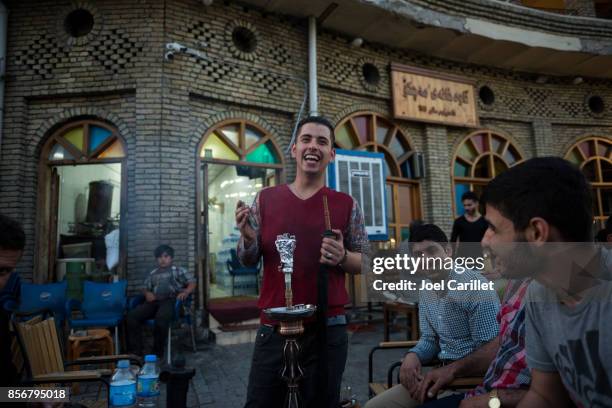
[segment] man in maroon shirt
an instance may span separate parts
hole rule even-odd
[[[261,310],[286,305],[284,277],[279,268],[281,261],[275,245],[277,235],[288,233],[296,237],[292,278],[293,304],[317,304],[317,281],[321,264],[328,266],[327,329],[327,362],[327,390],[324,407],[337,408],[342,377],[346,361],[348,344],[344,306],[348,301],[345,285],[345,273],[359,273],[361,266],[361,251],[367,239],[361,210],[352,197],[325,187],[325,173],[327,165],[335,157],[333,126],[324,117],[307,117],[299,123],[296,140],[291,147],[291,155],[296,161],[296,177],[293,183],[264,189],[256,197],[251,208],[239,202],[236,211],[236,222],[242,233],[237,252],[244,265],[255,265],[262,256],[264,261],[263,283],[258,305]],[[262,314],[254,349],[245,407],[282,408],[286,393],[286,384],[279,376],[282,365],[284,338],[278,333],[278,322],[270,321]],[[305,407],[320,406],[321,400],[317,401],[316,395],[321,393],[316,380],[319,357],[317,350],[317,326],[308,320],[305,324],[305,332],[300,339],[300,361],[305,374],[299,385]],[[323,201],[327,200],[331,229],[338,238],[321,237],[327,227]]]

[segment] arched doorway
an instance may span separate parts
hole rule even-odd
[[[210,300],[257,295],[260,276],[256,272],[239,274],[234,273],[235,250],[240,234],[235,225],[234,210],[239,199],[250,206],[258,191],[266,187],[281,183],[284,160],[280,149],[270,132],[258,125],[244,119],[236,118],[215,124],[205,133],[198,147],[198,205],[199,211],[198,242],[201,278],[201,300],[208,304]]]
[[[409,138],[398,125],[381,115],[371,112],[357,112],[345,118],[337,125],[335,131],[336,147],[351,150],[361,150],[384,153],[386,170],[386,190],[387,220],[389,228],[389,241],[380,245],[384,247],[394,247],[402,241],[408,239],[410,223],[414,220],[422,218],[420,187],[420,182],[414,178],[413,174],[415,154],[415,150]]]
[[[589,136],[580,140],[570,147],[565,156],[567,160],[577,165],[582,171],[591,184],[593,191],[593,209],[595,225],[595,229],[603,228],[606,220],[612,213],[612,140],[608,137]]]
[[[40,163],[38,232],[37,236],[38,252],[35,281],[48,281],[62,279],[69,264],[67,259],[90,259],[79,264],[87,273],[98,274],[100,279],[105,279],[112,272],[124,277],[126,255],[125,214],[126,206],[126,152],[125,143],[115,127],[103,121],[87,119],[72,121],[53,132],[42,149]],[[104,237],[115,231],[107,241],[116,243],[118,234],[119,245],[107,244]]]
[[[502,172],[522,161],[524,156],[517,147],[504,135],[488,130],[480,130],[466,136],[459,145],[453,156],[451,171],[454,197],[453,206],[455,216],[463,215],[463,208],[461,197],[466,191],[474,191],[480,198],[484,186],[492,179]]]

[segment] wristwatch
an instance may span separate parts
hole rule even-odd
[[[500,408],[501,406],[501,400],[499,399],[497,389],[493,389],[490,393],[489,396],[488,407],[491,408]]]

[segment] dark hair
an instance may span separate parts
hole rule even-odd
[[[25,246],[25,233],[20,223],[4,215],[0,214],[0,249],[9,250],[23,250]]]
[[[580,170],[569,162],[559,157],[543,157],[531,159],[517,165],[502,173],[494,179],[485,187],[483,195],[483,202],[499,210],[504,216],[512,221],[514,228],[520,231],[524,231],[533,217],[540,217],[559,230],[562,236],[566,241],[577,242],[587,242],[592,240],[592,201],[590,185]]]
[[[154,252],[155,257],[157,258],[161,257],[164,253],[168,255],[172,258],[174,258],[174,249],[168,245],[164,244],[157,247]]]
[[[475,192],[470,191],[466,191],[468,192],[463,193],[461,197],[461,201],[463,202],[465,200],[472,200],[477,202],[479,201],[478,197]]]
[[[328,128],[330,132],[331,145],[333,147],[335,143],[334,126],[330,120],[323,116],[309,116],[302,119],[298,124],[297,128],[296,137],[299,135],[301,129],[305,124],[312,123],[322,125]]]
[[[445,233],[437,226],[433,224],[422,224],[411,227],[411,231],[410,242],[416,242],[431,241],[436,242],[440,244],[448,244],[448,239]]]

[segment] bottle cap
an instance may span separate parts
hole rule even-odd
[[[152,362],[156,362],[157,358],[157,356],[153,354],[150,354],[145,356],[145,363]]]
[[[129,360],[119,360],[117,364],[117,367],[120,368],[129,368]]]

